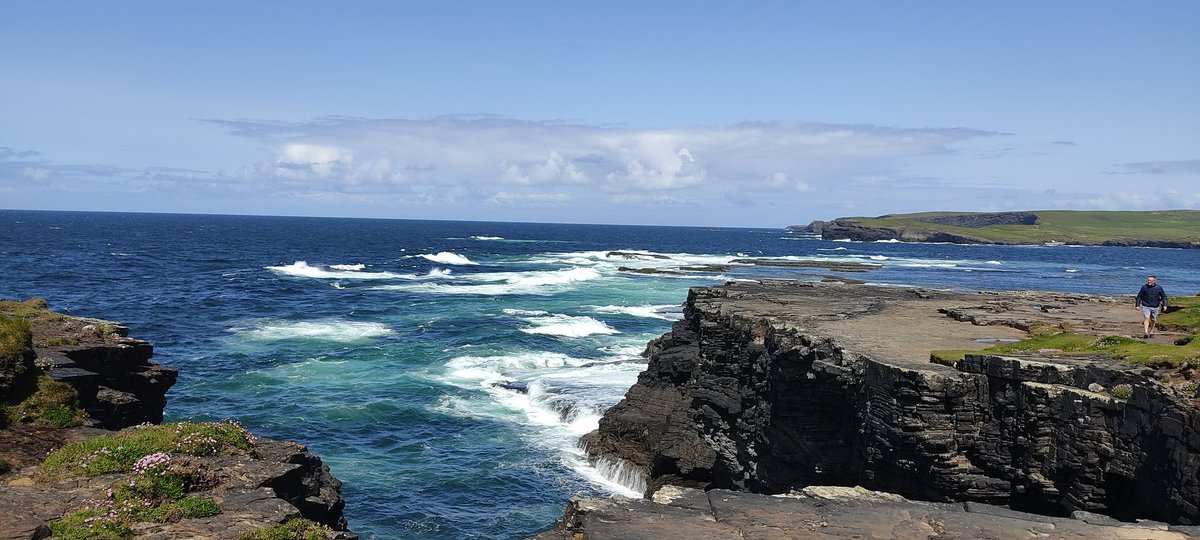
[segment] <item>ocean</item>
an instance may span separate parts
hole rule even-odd
[[[1200,251],[1173,249],[828,242],[776,228],[746,229],[111,213],[0,211],[0,299],[47,298],[55,311],[120,321],[154,345],[156,361],[180,370],[179,381],[168,395],[167,420],[237,418],[258,435],[301,442],[322,457],[342,482],[350,528],[369,539],[522,538],[551,525],[571,495],[635,495],[614,472],[589,467],[575,441],[595,426],[604,409],[618,402],[646,364],[638,353],[679,318],[688,287],[759,278],[817,279],[831,273],[874,283],[965,290],[1045,289],[1130,296],[1154,273],[1170,295],[1200,292]],[[757,257],[878,265],[870,272],[844,273],[814,268],[777,268],[728,264],[732,259]],[[709,265],[729,266],[660,274],[619,271],[619,267],[666,270]],[[1130,331],[1139,324],[1131,308]]]

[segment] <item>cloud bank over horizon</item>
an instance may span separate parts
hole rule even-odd
[[[901,128],[859,124],[746,122],[723,126],[652,128],[520,120],[487,115],[457,115],[420,119],[323,118],[304,122],[204,119],[252,149],[260,157],[229,170],[205,171],[162,165],[140,168],[106,164],[61,164],[33,150],[0,147],[0,193],[40,193],[103,191],[107,196],[132,201],[155,197],[163,211],[204,211],[181,203],[200,201],[238,201],[247,212],[462,219],[607,221],[604,216],[624,214],[682,216],[699,208],[710,210],[755,206],[795,208],[795,216],[833,217],[847,213],[880,213],[937,209],[986,210],[1021,208],[1141,209],[1200,207],[1200,195],[1168,186],[1150,192],[1060,193],[1053,188],[1002,181],[986,182],[919,174],[920,170],[940,163],[992,161],[1023,152],[1009,134],[969,128]],[[1197,160],[1111,164],[1109,174],[1195,175]],[[723,220],[710,216],[717,224],[774,225],[762,219]],[[915,196],[925,203],[897,208],[896,199]],[[964,205],[962,196],[973,191],[982,204]],[[1050,141],[1045,148],[1071,148],[1062,141]]]

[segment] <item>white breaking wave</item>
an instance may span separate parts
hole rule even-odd
[[[590,268],[569,268],[551,271],[506,272],[484,273],[462,275],[458,279],[463,281],[474,282],[478,284],[442,284],[428,283],[381,286],[374,288],[380,290],[397,290],[447,294],[486,295],[547,295],[552,294],[571,284],[600,278],[602,274],[597,270]]]
[[[887,260],[890,258],[889,257],[881,255],[871,255],[869,258],[872,260]]]
[[[417,256],[433,262],[442,264],[463,265],[473,265],[478,264],[471,261],[466,257],[455,253],[443,251],[436,254],[422,254]]]
[[[341,266],[351,266],[349,265],[333,265],[327,269],[317,266],[311,266],[305,261],[297,261],[292,264],[279,266],[269,266],[265,269],[281,274],[296,277],[331,279],[391,279],[411,277],[390,272],[366,272],[344,268],[337,268]]]
[[[452,381],[473,383],[467,388],[476,388],[481,383],[489,387],[493,383],[508,379],[527,372],[551,368],[576,367],[591,362],[588,360],[576,358],[564,354],[544,351],[530,351],[503,355],[483,356],[468,355],[456,357],[447,362],[448,380]]]
[[[471,236],[470,238],[474,240],[485,241],[489,241],[504,240],[504,237],[494,236]]]
[[[1065,272],[1068,273],[1076,273],[1080,270],[1076,269],[1073,269],[1066,269]]]
[[[549,312],[541,310],[527,310],[508,308],[504,308],[502,311],[503,313],[508,315],[523,316],[538,316],[549,315]]]
[[[682,318],[682,314],[678,305],[669,304],[655,305],[644,304],[635,306],[617,306],[613,305],[603,306],[592,306],[592,309],[601,313],[619,313],[639,317],[660,319],[667,320],[678,320]]]
[[[625,464],[604,462],[591,465],[577,443],[580,436],[597,428],[602,411],[619,399],[621,391],[632,384],[643,364],[612,363],[601,360],[587,360],[547,351],[518,351],[505,354],[455,357],[446,363],[442,381],[461,388],[481,391],[473,397],[443,396],[435,408],[439,412],[453,415],[519,423],[530,444],[555,450],[560,453],[563,463],[587,480],[616,494],[638,498],[644,490],[643,474]]]
[[[452,273],[451,269],[443,269],[435,268],[430,270],[427,276],[431,278],[443,278],[450,277],[451,273]]]
[[[877,243],[900,243],[901,241],[893,238],[894,239],[877,240],[873,242]]]
[[[817,248],[818,251],[844,251],[848,249],[844,247],[836,247],[834,248]]]
[[[316,340],[342,342],[354,342],[394,334],[393,330],[384,324],[372,322],[358,322],[338,320],[312,321],[287,321],[272,319],[254,321],[252,326],[232,328],[231,331],[244,338],[257,341],[302,340]]]
[[[329,268],[336,270],[356,271],[360,271],[365,269],[365,264],[358,263],[356,264],[338,264],[330,265]]]
[[[986,264],[996,265],[1000,265],[1004,264],[1000,261],[996,260],[990,260],[985,262],[987,263]]]
[[[519,329],[523,332],[531,334],[538,334],[565,337],[584,337],[597,334],[616,334],[621,332],[601,321],[588,316],[574,316],[559,314],[551,314],[551,315],[522,318],[533,326]]]

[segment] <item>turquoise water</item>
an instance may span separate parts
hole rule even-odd
[[[688,287],[756,277],[817,279],[790,269],[735,266],[719,274],[688,271],[670,276],[621,273],[618,267],[657,268],[726,263],[737,257],[788,257],[800,260],[853,261],[880,265],[878,270],[850,276],[880,283],[963,289],[1048,289],[1132,295],[1147,273],[1156,273],[1170,294],[1190,294],[1200,289],[1196,251],[1122,248],[1016,247],[825,242],[773,229],[719,229],[294,218],[0,211],[0,298],[48,297],[59,311],[118,320],[155,345],[157,360],[180,370],[180,381],[169,394],[168,419],[238,418],[260,435],[300,441],[322,456],[343,483],[350,526],[366,538],[520,538],[550,525],[570,495],[633,494],[633,490],[587,464],[575,442],[624,394],[645,364],[637,353],[677,319]],[[611,250],[640,252],[633,258],[607,256]]]

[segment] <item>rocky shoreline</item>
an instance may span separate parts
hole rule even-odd
[[[167,391],[175,382],[177,371],[152,361],[153,349],[148,342],[128,337],[128,328],[110,321],[64,316],[47,310],[43,300],[7,304],[30,323],[31,337],[17,363],[5,362],[0,395],[9,406],[45,378],[69,385],[80,417],[60,427],[42,422],[36,413],[0,426],[0,460],[7,466],[0,470],[0,537],[28,539],[50,538],[49,524],[81,509],[113,501],[113,486],[137,483],[139,475],[133,472],[103,474],[96,476],[49,477],[41,465],[49,453],[70,444],[130,435],[162,421]],[[332,530],[326,537],[347,540],[358,537],[347,530],[339,482],[320,459],[299,444],[245,435],[249,446],[237,452],[204,452],[200,455],[170,454],[168,459],[190,475],[188,496],[212,501],[220,512],[213,516],[192,518],[170,514],[161,522],[135,522],[130,530],[133,538],[174,539],[234,539],[257,530],[303,518]]]
[[[1155,370],[1097,356],[1085,357],[1049,350],[1023,355],[970,354],[951,365],[930,363],[930,350],[942,349],[982,350],[999,340],[1020,339],[1034,325],[1055,324],[1098,336],[1127,334],[1133,326],[1126,299],[1044,292],[966,294],[891,287],[806,282],[741,282],[690,291],[683,320],[648,347],[649,365],[622,401],[604,414],[599,428],[582,439],[591,460],[621,466],[644,479],[649,495],[666,488],[705,490],[717,524],[722,522],[720,509],[712,502],[714,490],[793,495],[815,485],[856,486],[908,497],[888,504],[916,513],[929,504],[974,505],[1055,517],[1063,537],[1089,537],[1088,533],[1073,533],[1081,518],[1111,529],[1152,526],[1165,532],[1196,535],[1200,514],[1200,419],[1195,399],[1162,382]],[[588,523],[657,523],[673,512],[650,501],[601,504],[575,502],[555,531],[575,531],[592,538]],[[1022,515],[1002,537],[1022,537],[1023,521],[1047,521]],[[798,513],[809,502],[770,502]],[[781,510],[754,513],[765,521],[780,519]],[[974,537],[968,523],[948,537]],[[819,512],[841,511],[826,501]],[[1130,391],[1121,398],[1113,392],[1119,385]]]

